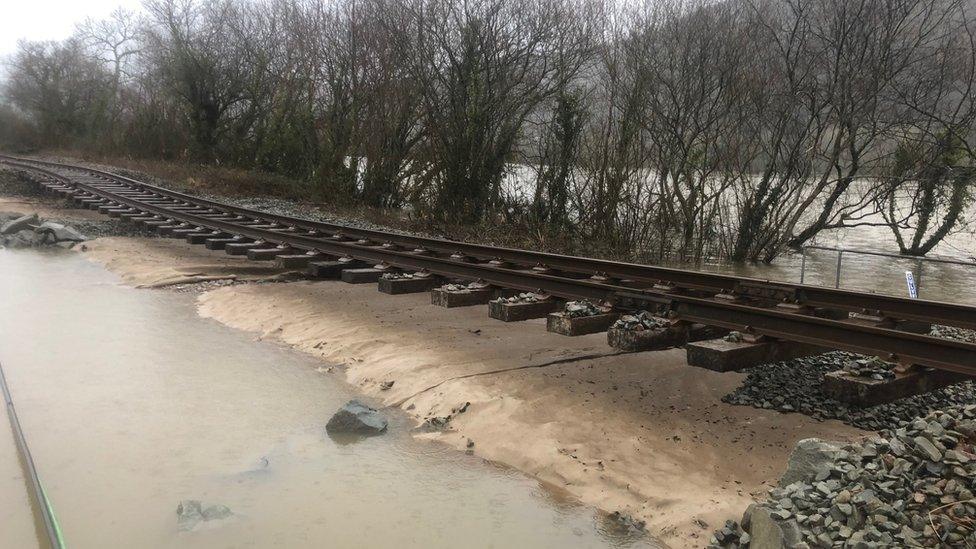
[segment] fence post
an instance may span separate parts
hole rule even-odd
[[[801,263],[800,284],[804,284],[805,278],[806,253],[806,245],[801,248]]]
[[[922,258],[917,258],[917,273],[915,278],[916,288],[916,292],[920,299],[921,293],[921,288],[922,274],[924,263]]]
[[[837,260],[836,267],[835,288],[839,289],[841,280],[842,256],[844,252],[843,250],[838,250]]]

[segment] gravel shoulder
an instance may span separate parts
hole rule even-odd
[[[0,212],[7,216],[36,214],[42,219],[72,226],[80,232],[92,238],[111,236],[144,236],[144,232],[134,226],[100,214],[96,211],[77,208],[66,200],[41,193],[39,186],[20,172],[5,168],[0,168]]]

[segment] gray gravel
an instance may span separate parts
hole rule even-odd
[[[575,318],[580,317],[586,317],[595,316],[608,313],[609,309],[605,307],[601,307],[592,303],[589,300],[567,301],[564,306],[564,312],[567,316]]]
[[[832,352],[815,356],[757,366],[748,370],[748,376],[741,386],[723,398],[724,402],[792,413],[803,413],[818,420],[835,419],[859,428],[872,431],[895,428],[903,421],[918,418],[933,410],[961,404],[976,404],[976,387],[971,380],[935,391],[868,408],[850,407],[844,403],[827,397],[820,388],[824,374],[841,369],[852,361],[867,360],[867,357],[843,352]]]
[[[671,323],[664,319],[654,315],[647,311],[641,311],[630,315],[624,315],[614,323],[612,327],[616,329],[635,331],[662,329],[670,327]]]
[[[748,370],[748,376],[741,386],[723,398],[724,402],[780,411],[786,413],[803,413],[818,420],[835,419],[859,428],[873,431],[896,428],[901,422],[924,416],[931,411],[957,405],[976,404],[976,383],[968,381],[928,393],[905,398],[894,402],[866,408],[851,407],[825,395],[821,389],[822,377],[828,372],[845,369],[856,369],[870,376],[888,376],[889,364],[872,357],[837,351],[815,356],[756,366]],[[930,335],[976,343],[976,331],[935,325]]]
[[[863,443],[841,446],[810,439],[799,442],[779,487],[770,491],[768,499],[749,508],[743,517],[742,527],[731,520],[713,535],[710,547],[735,548],[754,546],[831,547],[877,548],[884,547],[976,547],[976,404],[948,408],[900,424]],[[785,543],[768,543],[772,540],[789,540]]]
[[[0,195],[10,197],[36,197],[42,195],[41,187],[24,175],[22,172],[6,168],[0,168]]]

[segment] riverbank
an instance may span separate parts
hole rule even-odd
[[[541,320],[510,324],[489,320],[483,307],[444,309],[431,306],[427,294],[380,295],[372,285],[350,285],[333,281],[305,281],[282,284],[235,284],[198,295],[199,314],[266,339],[280,341],[321,359],[333,372],[386,406],[404,409],[415,421],[418,437],[437,440],[495,462],[507,464],[562,489],[607,512],[619,511],[647,522],[649,532],[675,547],[705,546],[714,526],[741,515],[742,510],[774,485],[796,440],[808,437],[853,441],[862,432],[836,422],[817,422],[807,417],[722,404],[721,397],[739,385],[744,374],[721,374],[687,367],[681,350],[616,355],[605,343],[605,334],[568,338],[546,332]],[[87,243],[85,255],[139,286],[158,286],[172,281],[173,269],[202,276],[227,276],[233,273],[235,258],[173,240],[146,238],[108,238]]]

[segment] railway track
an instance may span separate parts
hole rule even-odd
[[[936,324],[976,330],[976,307],[709,273],[497,247],[352,227],[260,212],[191,196],[108,172],[75,165],[0,155],[0,163],[29,172],[47,188],[124,218],[173,231],[197,244],[212,240],[253,244],[255,248],[277,246],[318,259],[343,258],[410,272],[418,272],[466,281],[481,281],[494,287],[534,292],[557,299],[587,299],[624,310],[646,309],[667,317],[672,323],[699,324],[740,331],[755,337],[766,337],[877,356],[906,365],[919,365],[967,375],[976,375],[976,345],[902,330],[908,323]]]

